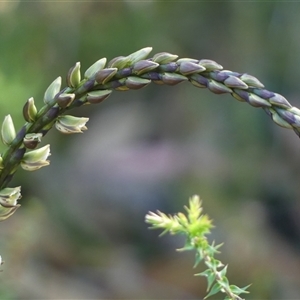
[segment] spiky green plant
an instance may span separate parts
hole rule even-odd
[[[152,58],[147,58],[152,50],[152,47],[146,47],[127,56],[119,56],[107,62],[106,58],[102,58],[87,69],[82,78],[79,61],[70,69],[67,75],[67,86],[62,88],[62,80],[60,76],[52,82],[44,94],[44,106],[38,109],[33,98],[28,99],[23,108],[23,115],[26,122],[20,130],[16,132],[12,118],[8,114],[4,119],[1,129],[1,140],[7,147],[6,151],[0,155],[0,221],[5,220],[13,214],[20,205],[18,201],[21,196],[21,187],[7,187],[19,166],[28,171],[34,171],[50,164],[47,159],[50,154],[50,145],[37,148],[45,134],[53,127],[65,134],[80,133],[87,129],[86,125],[88,118],[71,116],[67,113],[74,108],[89,104],[98,104],[107,99],[113,90],[123,91],[140,89],[153,82],[157,84],[175,85],[184,81],[188,81],[198,88],[207,88],[215,94],[230,94],[239,101],[248,103],[252,106],[263,108],[276,124],[282,127],[293,129],[298,136],[300,136],[300,110],[289,103],[282,95],[266,90],[261,82],[253,76],[226,70],[219,64],[212,60],[204,59],[180,58],[176,55],[165,52],[155,54]]]
[[[205,299],[220,292],[226,294],[225,299],[236,300],[243,300],[240,296],[243,293],[248,293],[247,289],[249,286],[241,288],[235,285],[231,285],[226,275],[227,271],[227,267],[219,260],[215,258],[215,254],[219,253],[218,249],[223,245],[215,245],[213,241],[210,245],[207,239],[206,235],[210,233],[211,228],[213,227],[212,222],[207,215],[202,214],[202,205],[199,196],[195,195],[189,199],[189,207],[185,206],[186,215],[180,212],[172,216],[159,211],[156,213],[150,212],[145,216],[145,221],[151,225],[150,229],[163,229],[161,236],[168,232],[173,235],[184,235],[186,238],[185,246],[177,251],[183,251],[196,250],[195,268],[202,260],[208,269],[200,273],[194,275],[199,276],[205,276],[208,282],[207,291],[208,293],[204,299]]]

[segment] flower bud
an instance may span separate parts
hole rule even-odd
[[[0,171],[4,169],[3,159],[1,155],[0,156]]]
[[[17,204],[17,200],[21,198],[21,187],[19,186],[20,187],[10,188],[5,188],[0,191],[0,204],[4,207],[13,207]]]
[[[89,67],[86,71],[84,75],[85,78],[92,78],[96,73],[104,68],[106,64],[107,59],[106,58],[102,58]]]
[[[140,75],[147,72],[151,71],[155,69],[159,66],[159,64],[150,60],[141,60],[137,62],[133,65],[133,73],[137,75]]]
[[[216,62],[212,60],[207,59],[203,59],[199,61],[199,64],[204,67],[209,71],[217,70],[221,70],[224,68],[221,65]]]
[[[4,221],[5,220],[13,214],[20,205],[21,204],[17,204],[17,200],[21,198],[21,187],[19,186],[20,187],[12,188],[5,188],[0,191],[0,221]]]
[[[291,104],[281,95],[276,93],[274,93],[274,97],[273,95],[269,100],[270,103],[274,105],[282,108],[286,108],[287,109],[292,108]]]
[[[35,149],[40,142],[43,135],[42,133],[28,133],[30,134],[26,134],[23,140],[23,143],[26,148],[31,149]]]
[[[64,115],[59,117],[58,117],[56,122],[55,125],[56,129],[65,134],[81,133],[88,128],[84,125],[88,122],[89,118],[70,116],[72,115]]]
[[[184,75],[189,75],[194,73],[198,73],[202,72],[206,70],[206,68],[200,65],[190,61],[185,61],[181,63],[179,69],[180,73]]]
[[[166,64],[175,61],[178,57],[178,55],[176,55],[169,53],[165,52],[161,52],[154,55],[152,59],[153,61],[159,64]]]
[[[248,85],[252,87],[260,88],[264,88],[264,85],[255,77],[251,75],[247,74],[241,74],[243,75],[239,78]]]
[[[32,97],[28,99],[23,108],[23,115],[25,120],[30,123],[34,122],[37,114],[37,109],[34,103],[34,98]]]
[[[163,82],[164,83],[170,85],[175,85],[183,81],[187,81],[188,80],[187,77],[184,76],[176,73],[164,73],[163,75],[162,73],[161,79]]]
[[[61,108],[65,108],[69,106],[74,100],[75,98],[75,94],[61,93],[63,94],[60,94],[57,98],[57,103]]]
[[[81,79],[80,66],[80,62],[77,62],[69,71],[67,75],[66,82],[67,80],[67,85],[72,88],[77,88],[80,83]]]
[[[97,72],[95,76],[95,80],[96,80],[98,84],[104,84],[106,83],[117,73],[118,69],[116,68],[108,68],[101,70]]]
[[[125,83],[126,87],[128,87],[130,89],[136,90],[142,88],[146,86],[150,83],[151,83],[151,80],[147,79],[145,79],[133,76],[129,76],[131,77],[126,78]]]
[[[47,89],[44,95],[44,102],[45,104],[49,104],[53,100],[56,95],[60,90],[61,86],[61,77],[58,77],[53,81]]]
[[[209,86],[207,86],[209,90],[216,94],[231,93],[232,93],[232,90],[228,87],[221,83],[213,80],[209,80],[208,85]]]
[[[8,146],[10,145],[16,136],[16,133],[12,118],[10,117],[12,116],[8,115],[4,118],[1,129],[1,138],[3,143]]]
[[[224,84],[229,87],[232,88],[244,89],[248,89],[248,85],[240,79],[236,77],[232,76],[229,76],[228,78],[224,80]]]
[[[128,57],[131,65],[135,63],[148,57],[148,56],[152,50],[152,47],[145,47],[129,55]]]
[[[96,104],[100,103],[106,99],[107,98],[108,98],[112,91],[113,90],[96,90],[98,91],[93,91],[88,93],[86,98],[87,102],[91,103],[92,104]]]
[[[42,167],[49,165],[50,163],[47,159],[50,154],[50,146],[49,144],[41,148],[25,153],[21,162],[21,167],[25,170],[30,171],[34,171],[39,169]]]
[[[113,59],[108,63],[108,67],[111,68],[123,69],[124,68],[130,66],[130,62],[131,64],[129,57],[121,56],[120,56]]]

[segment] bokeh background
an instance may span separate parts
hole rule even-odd
[[[51,165],[34,173],[19,171],[10,186],[22,186],[21,208],[8,220],[0,224],[0,253],[6,262],[0,275],[0,299],[200,299],[205,295],[206,279],[192,275],[201,271],[201,266],[193,271],[194,252],[179,253],[174,250],[184,245],[181,237],[158,237],[159,231],[149,231],[144,221],[145,213],[159,209],[167,213],[179,212],[193,194],[201,195],[204,208],[217,225],[210,237],[218,243],[225,242],[219,259],[229,264],[228,275],[232,283],[242,286],[252,283],[248,299],[299,299],[300,295],[300,151],[299,139],[293,132],[276,126],[262,110],[234,100],[230,95],[216,95],[186,83],[174,87],[151,85],[140,91],[115,92],[101,105],[83,107],[74,111],[75,115],[89,117],[88,130],[83,135],[64,136],[53,129],[42,142],[51,144]],[[124,1],[28,1],[0,2],[0,120],[10,113],[18,129],[24,122],[21,112],[26,99],[33,96],[38,107],[42,106],[43,92],[57,76],[64,76],[75,62],[81,61],[83,71],[100,58],[127,55],[143,47],[153,46],[153,54],[165,51],[184,57],[213,59],[230,70],[252,74],[261,80],[269,90],[282,94],[295,106],[300,106],[300,35],[300,3],[253,1]]]

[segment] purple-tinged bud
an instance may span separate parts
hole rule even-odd
[[[275,92],[273,97],[269,98],[269,102],[274,105],[278,107],[284,108],[287,109],[292,108],[292,106],[286,99],[286,98],[279,94],[276,93]]]
[[[300,116],[296,114],[289,110],[285,110],[280,108],[274,108],[274,109],[282,119],[283,119],[288,123],[294,127],[300,128]]]
[[[189,61],[185,61],[181,63],[180,62],[179,70],[181,74],[185,75],[189,75],[194,73],[198,73],[202,72],[206,70],[206,68],[198,64]]]
[[[152,59],[153,61],[159,64],[166,64],[175,61],[178,57],[178,55],[176,55],[169,53],[165,52],[161,52],[154,55]]]
[[[193,74],[190,78],[190,82],[195,86],[199,88],[206,88],[208,86],[209,82],[209,80],[205,77],[199,74]]]
[[[30,123],[34,122],[37,114],[37,109],[34,103],[34,101],[33,97],[32,97],[28,99],[23,108],[23,115],[25,120]]]
[[[75,98],[75,94],[72,93],[72,94],[63,93],[61,94],[57,97],[57,103],[61,108],[65,108],[69,106],[74,100]]]
[[[267,113],[270,117],[271,115],[272,120],[278,125],[284,128],[290,129],[293,128],[290,124],[281,118],[274,109],[270,108],[264,108],[264,109]]]
[[[155,69],[159,66],[159,64],[150,60],[141,60],[137,62],[133,65],[133,73],[137,75],[141,75],[141,74],[149,72]]]
[[[114,86],[115,86],[114,89],[118,91],[127,91],[130,89],[126,86],[126,82],[127,78],[121,78],[121,79],[113,81],[114,82],[111,82],[113,87]]]
[[[160,73],[164,72],[168,72],[172,73],[178,71],[179,67],[179,65],[175,62],[169,62],[171,63],[160,65],[158,69],[158,70]]]
[[[264,88],[264,85],[255,77],[251,75],[244,73],[246,74],[241,74],[243,75],[239,78],[249,86],[259,88]]]
[[[129,57],[121,56],[120,56],[111,60],[108,64],[108,68],[113,68],[122,69],[126,67],[130,66],[130,61]]]
[[[233,89],[233,91],[232,96],[239,101],[244,102],[248,102],[249,98],[249,93],[246,91],[245,90]]]
[[[216,94],[231,93],[232,93],[232,90],[228,87],[223,84],[213,80],[209,80],[208,86],[207,86],[209,90]]]
[[[77,88],[80,83],[81,79],[80,66],[80,62],[77,62],[69,71],[67,75],[66,82],[67,80],[67,85],[72,88]]]
[[[135,90],[140,89],[146,86],[150,83],[151,83],[151,80],[141,78],[133,76],[129,76],[131,77],[126,78],[125,85],[130,89],[131,89]]]
[[[42,133],[28,133],[30,134],[26,134],[23,140],[23,142],[24,146],[28,149],[35,149],[40,142],[43,135]]]
[[[164,84],[171,85],[175,85],[184,81],[187,81],[188,79],[188,78],[182,75],[174,73],[164,73],[162,74],[161,75],[161,80],[162,80]]]
[[[212,60],[207,59],[203,59],[199,61],[199,65],[200,65],[206,68],[206,70],[210,71],[217,70],[221,70],[224,68],[221,65],[216,62]]]
[[[238,78],[233,76],[229,76],[228,78],[224,80],[224,84],[229,87],[233,88],[242,89],[247,89],[248,87],[248,85]]]
[[[117,72],[119,70],[116,68],[107,68],[102,70],[101,70],[96,73],[95,78],[96,82],[99,84],[103,84],[107,83],[110,79],[112,79]]]
[[[255,107],[271,107],[272,105],[266,100],[254,94],[250,93],[248,95],[248,103]]]
[[[102,102],[106,99],[108,98],[112,91],[113,90],[96,90],[98,91],[93,91],[88,93],[86,98],[87,102],[93,104],[97,104]]]

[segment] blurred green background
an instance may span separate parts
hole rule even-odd
[[[276,126],[262,110],[234,100],[230,95],[216,95],[186,83],[174,87],[151,85],[141,91],[115,92],[104,104],[76,109],[74,115],[90,117],[89,130],[82,135],[64,136],[54,130],[45,137],[43,143],[51,144],[51,165],[34,173],[19,171],[10,186],[22,185],[22,206],[12,218],[0,224],[0,253],[6,262],[0,275],[0,299],[200,299],[205,295],[206,279],[192,276],[202,269],[193,270],[194,253],[176,253],[183,242],[182,238],[168,237],[158,238],[159,232],[148,230],[143,218],[149,210],[160,209],[167,213],[179,212],[193,194],[199,194],[204,202],[204,208],[217,225],[210,238],[218,243],[224,242],[220,259],[229,265],[228,275],[233,283],[242,286],[252,283],[248,299],[300,299],[300,237],[299,140],[293,132]],[[38,107],[42,106],[43,92],[57,76],[64,76],[75,62],[81,61],[83,71],[99,58],[127,55],[143,47],[153,46],[153,54],[165,51],[184,57],[213,59],[230,70],[252,74],[261,80],[269,90],[282,94],[295,106],[299,107],[300,45],[300,3],[285,2],[145,1],[124,1],[41,2],[28,1],[0,2],[0,117],[11,114],[18,129],[24,123],[21,112],[25,101],[33,96]]]

